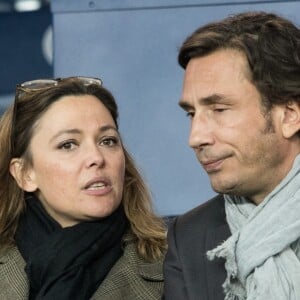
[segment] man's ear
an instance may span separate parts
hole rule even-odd
[[[24,160],[21,158],[13,158],[10,163],[10,172],[16,181],[19,187],[23,190],[27,192],[33,192],[37,190],[37,186],[35,181],[34,172],[31,170],[24,170]]]
[[[283,136],[286,138],[290,138],[292,137],[300,131],[300,104],[295,101],[289,101],[289,102],[285,104],[283,108],[282,129]]]

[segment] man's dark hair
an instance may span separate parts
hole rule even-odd
[[[274,104],[280,104],[293,100],[300,103],[300,30],[290,21],[274,14],[262,12],[247,12],[230,16],[218,22],[211,23],[199,28],[190,36],[185,41],[181,47],[178,57],[179,64],[185,69],[190,59],[207,55],[215,51],[223,49],[233,49],[244,53],[247,59],[251,76],[251,80],[261,94],[263,103],[268,109]]]

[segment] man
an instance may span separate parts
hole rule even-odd
[[[289,21],[273,14],[259,12],[238,14],[200,28],[183,43],[178,57],[179,63],[185,70],[184,84],[180,105],[191,119],[189,143],[209,177],[212,187],[219,195],[174,220],[168,233],[169,247],[164,266],[166,300],[208,299],[294,300],[300,300],[300,100],[300,30]]]

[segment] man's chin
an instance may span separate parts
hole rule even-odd
[[[219,182],[212,182],[211,180],[211,186],[213,190],[217,193],[222,194],[235,194],[236,192],[236,184],[231,183]]]

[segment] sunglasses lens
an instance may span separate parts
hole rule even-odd
[[[39,80],[28,81],[21,84],[22,89],[23,88],[35,90],[36,89],[40,89],[48,87],[57,85],[57,81],[52,79],[37,79]]]
[[[102,81],[101,80],[97,78],[87,77],[76,77],[76,79],[80,80],[83,84],[87,86],[93,84],[94,84],[101,86],[102,85]]]
[[[62,81],[70,79],[75,79],[79,81],[86,86],[88,86],[94,84],[99,86],[103,85],[101,79],[89,77],[70,77],[68,78],[47,79],[39,79],[25,82],[16,87],[20,88],[19,89],[19,96],[24,92],[31,90],[33,91],[42,89],[58,85],[59,82]]]

